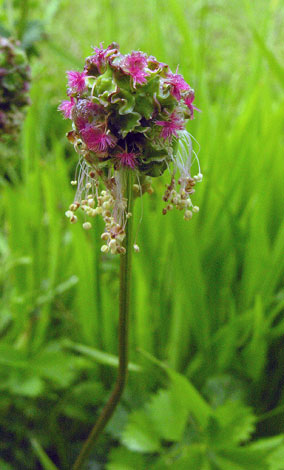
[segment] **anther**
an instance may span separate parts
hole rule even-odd
[[[192,213],[191,211],[187,210],[186,209],[184,216],[184,220],[189,220],[191,219],[193,214]]]

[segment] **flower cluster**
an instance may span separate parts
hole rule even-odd
[[[24,110],[25,106],[30,103],[28,93],[30,85],[30,69],[25,54],[16,40],[8,39],[0,36],[0,135],[1,141],[6,141],[15,140],[18,134],[25,115]]]
[[[101,247],[103,252],[124,253],[123,242],[127,220],[131,215],[127,211],[127,201],[125,197],[126,174],[132,172],[140,194],[151,191],[149,178],[160,176],[168,168],[171,173],[171,182],[166,191],[164,199],[167,204],[163,214],[175,206],[180,210],[184,210],[184,217],[187,221],[191,214],[198,211],[190,199],[195,183],[203,178],[201,173],[192,178],[190,173],[193,153],[190,135],[184,128],[197,109],[193,104],[194,91],[180,74],[172,72],[168,65],[160,62],[154,57],[139,51],[134,51],[126,55],[121,54],[117,43],[113,43],[105,49],[101,46],[94,48],[94,53],[86,59],[83,71],[68,71],[67,99],[58,106],[65,118],[72,120],[73,130],[66,135],[80,156],[78,173],[73,184],[78,186],[74,202],[66,213],[72,223],[78,221],[75,212],[80,207],[87,216],[93,217],[99,214],[103,216],[107,228],[101,237],[107,243]],[[90,221],[82,225],[87,229],[91,227]]]

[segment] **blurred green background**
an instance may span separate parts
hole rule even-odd
[[[93,231],[86,233],[79,224],[71,226],[63,214],[74,198],[74,190],[70,184],[78,157],[64,135],[71,127],[56,110],[66,93],[66,70],[81,70],[86,56],[91,54],[91,47],[118,41],[123,53],[139,49],[155,56],[175,70],[176,66],[196,92],[196,106],[202,110],[187,128],[201,145],[200,158],[204,180],[197,188],[194,200],[201,212],[188,223],[175,211],[162,217],[164,179],[154,181],[155,193],[137,202],[135,218],[140,254],[134,254],[131,325],[131,365],[128,386],[120,406],[94,450],[87,467],[91,470],[284,470],[284,287],[284,163],[283,159],[284,77],[284,4],[282,0],[195,0],[118,0],[51,0],[1,1],[1,34],[12,31],[28,49],[35,40],[38,55],[31,58],[32,74],[31,104],[24,124],[12,172],[1,179],[0,290],[0,466],[1,470],[69,470],[115,380],[117,364],[118,258],[100,254],[100,220]]]

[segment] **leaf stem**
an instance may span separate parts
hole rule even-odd
[[[118,347],[119,362],[118,373],[116,383],[112,393],[108,401],[104,407],[93,428],[84,444],[82,449],[71,470],[83,470],[83,465],[88,457],[96,441],[112,416],[121,398],[127,380],[128,368],[128,340],[129,320],[130,298],[131,259],[132,257],[132,216],[127,220],[126,229],[126,234],[124,244],[126,251],[125,255],[120,255],[120,285],[119,308]],[[126,174],[127,181],[126,185],[127,205],[127,211],[132,213],[133,205],[132,185],[133,181],[133,173],[129,170]]]

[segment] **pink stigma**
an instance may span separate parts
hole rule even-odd
[[[99,71],[99,73],[102,73],[102,68],[105,66],[107,58],[109,51],[108,49],[103,49],[102,44],[101,42],[99,49],[98,47],[94,47],[93,50],[94,48],[95,55],[91,56],[90,59],[92,63],[96,65]]]
[[[130,75],[133,79],[134,87],[136,86],[136,83],[141,84],[146,83],[146,77],[150,75],[144,70],[147,65],[147,55],[139,51],[133,51],[132,53],[126,56],[123,62],[122,67],[124,71]]]
[[[99,129],[94,127],[90,124],[88,124],[83,128],[81,130],[81,134],[83,139],[85,143],[89,149],[95,152],[105,152],[108,147],[113,147],[115,144],[115,139],[111,136],[107,134]]]
[[[103,69],[106,65],[107,63],[107,59],[114,55],[116,55],[118,51],[117,48],[118,46],[114,43],[113,43],[105,49],[103,48],[102,43],[100,43],[100,47],[93,47],[95,54],[91,56],[88,58],[91,63],[95,65],[98,69],[99,73],[103,73]]]
[[[171,94],[178,100],[182,99],[181,98],[181,91],[185,91],[190,89],[190,87],[185,81],[181,74],[174,74],[171,72],[169,72],[166,77],[164,82],[171,85]]]
[[[185,124],[184,120],[179,117],[175,112],[173,112],[167,121],[156,121],[156,124],[163,127],[160,134],[162,138],[166,139],[170,139],[173,135],[177,137],[178,137],[177,130],[184,130],[184,126]]]
[[[72,110],[75,104],[75,101],[73,97],[72,96],[69,102],[69,100],[65,100],[61,102],[62,103],[58,106],[58,110],[62,112],[65,119],[72,119]]]
[[[68,94],[77,93],[81,93],[84,91],[85,87],[85,82],[86,72],[82,72],[82,73],[75,71],[67,71],[68,83],[69,88],[68,90]]]
[[[190,94],[183,100],[189,109],[191,114],[190,119],[193,119],[194,115],[194,110],[200,112],[200,109],[199,109],[192,104],[194,100],[194,93]]]
[[[124,153],[120,153],[116,154],[116,156],[120,161],[121,165],[131,167],[129,168],[135,169],[136,165],[136,160],[137,154],[133,153],[132,153],[122,152]]]

